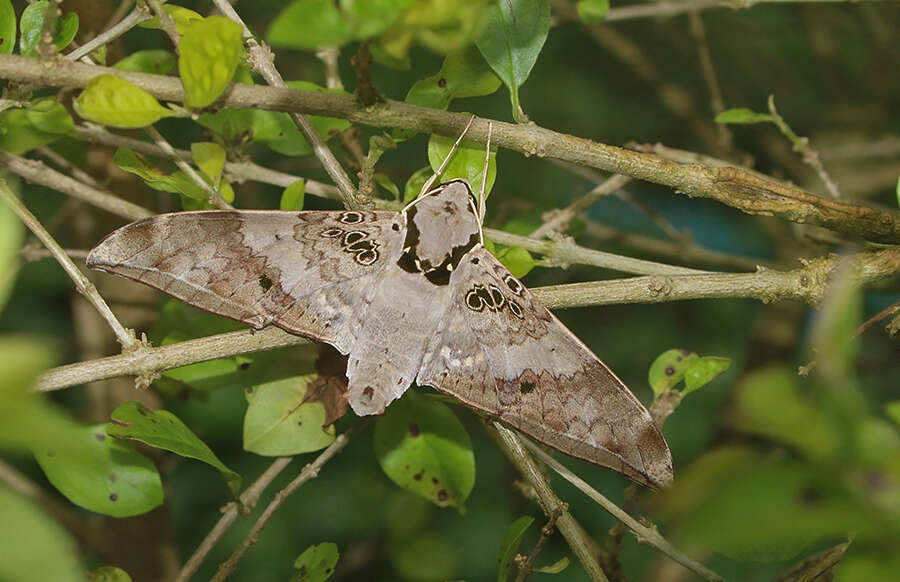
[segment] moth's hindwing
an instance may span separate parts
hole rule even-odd
[[[485,248],[478,245],[466,255],[450,278],[453,295],[443,329],[430,344],[416,382],[438,389],[565,453],[617,471],[647,486],[667,486],[673,475],[671,455],[664,438],[646,409],[613,373],[561,323]]]

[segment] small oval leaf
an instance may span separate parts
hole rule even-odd
[[[107,434],[115,438],[136,440],[151,446],[172,452],[184,457],[196,459],[212,466],[220,471],[232,495],[236,497],[240,493],[241,477],[222,463],[207,445],[201,440],[179,419],[173,414],[165,410],[151,410],[139,403],[134,401],[121,404],[111,414],[112,422],[108,423],[106,429]]]
[[[10,0],[0,0],[0,54],[11,54],[14,48],[17,29],[16,16]]]
[[[443,183],[458,178],[466,179],[476,197],[480,194],[485,160],[485,149],[483,145],[472,142],[463,141],[454,153],[452,158],[446,167],[439,181]],[[435,172],[447,156],[456,140],[448,137],[432,134],[428,144],[428,159],[432,168]],[[485,197],[489,196],[496,178],[497,169],[496,162],[496,148],[492,147],[488,160],[487,185],[485,192]]]
[[[54,449],[45,448],[34,451],[35,457],[50,482],[73,503],[92,511],[115,517],[127,517],[145,513],[162,504],[163,492],[159,473],[151,460],[137,452],[132,445],[107,436],[103,423],[95,425],[82,427],[75,433],[79,442],[85,445],[87,453],[76,459],[61,455]]]
[[[373,440],[376,455],[382,468],[389,478],[398,485],[428,499],[439,506],[449,506],[462,507],[474,484],[475,466],[469,435],[456,416],[447,406],[435,399],[425,397],[410,390],[399,400],[391,404],[384,415],[377,419]]]
[[[218,188],[220,184],[223,170],[226,159],[226,152],[222,147],[213,142],[196,142],[191,144],[192,157],[196,165],[209,179],[214,187]]]
[[[656,397],[673,388],[684,379],[685,373],[689,367],[700,359],[698,355],[687,350],[675,349],[670,349],[656,358],[649,368],[648,381]]]
[[[331,576],[339,558],[339,552],[336,544],[329,542],[324,542],[309,547],[295,560],[294,567],[296,571],[289,582],[323,582]]]
[[[113,566],[105,566],[91,571],[88,576],[88,582],[132,582],[132,579],[128,573],[121,569]]]
[[[701,358],[689,366],[684,375],[685,386],[683,392],[685,396],[705,385],[724,372],[730,367],[731,360],[728,358],[712,356],[707,356]]]
[[[150,94],[129,82],[115,75],[101,75],[92,79],[74,102],[74,108],[80,116],[90,121],[118,128],[138,128],[153,124],[160,119],[172,116],[173,112],[163,106]]]
[[[550,20],[550,0],[505,0],[494,4],[488,10],[487,27],[484,34],[476,43],[486,61],[509,89],[514,118],[521,124],[528,121],[519,104],[519,89],[527,79],[540,53],[548,35]]]
[[[300,179],[296,181],[287,187],[282,194],[280,201],[280,210],[302,210],[304,205],[305,185],[305,180]]]
[[[772,121],[772,116],[768,114],[760,113],[755,112],[747,108],[734,108],[722,112],[717,115],[714,120],[716,123],[731,124],[754,124]]]
[[[305,398],[309,382],[317,376],[313,374],[289,378],[259,385],[255,389],[245,416],[243,436],[245,450],[267,456],[294,455],[319,450],[331,444],[335,437],[334,426],[323,429],[325,418],[325,406],[319,402],[306,402]]]
[[[185,90],[185,105],[192,108],[201,108],[210,105],[220,96],[234,76],[243,51],[241,26],[230,19],[220,16],[213,16],[192,22],[185,28],[179,47],[179,71]]]

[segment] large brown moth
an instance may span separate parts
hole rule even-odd
[[[199,308],[249,324],[257,329],[270,325],[329,344],[348,356],[349,404],[357,415],[380,414],[415,381],[451,396],[560,451],[619,472],[646,486],[667,486],[673,475],[671,455],[663,436],[639,399],[571,332],[545,308],[483,245],[484,191],[477,204],[467,180],[458,179],[434,186],[444,165],[426,183],[418,197],[401,211],[196,211],[165,214],[135,222],[114,231],[89,253],[87,266],[140,281]]]

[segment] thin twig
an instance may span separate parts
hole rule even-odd
[[[0,150],[0,167],[6,167],[29,182],[44,186],[66,194],[108,211],[116,215],[135,220],[152,216],[152,212],[137,205],[119,198],[110,192],[91,187],[52,169],[39,161],[27,159]]]
[[[709,92],[711,113],[715,116],[725,110],[724,101],[720,84],[718,80],[707,40],[703,19],[699,11],[695,10],[689,13],[690,30],[697,46],[698,56],[701,70]],[[733,135],[727,124],[715,124],[720,143],[720,151],[726,153],[731,151],[733,147]]]
[[[0,179],[0,196],[19,217],[26,226],[36,235],[52,254],[75,284],[76,289],[90,302],[112,329],[123,348],[132,348],[139,345],[133,331],[128,330],[119,322],[95,287],[71,260],[62,248],[44,228],[40,223],[13,193],[8,187],[5,180]]]
[[[802,137],[797,135],[790,127],[776,109],[774,99],[774,95],[770,95],[768,101],[768,106],[772,120],[782,133],[786,137],[791,141],[794,151],[800,153],[804,162],[812,167],[824,184],[831,197],[835,199],[841,199],[842,195],[836,183],[827,172],[819,157],[818,152],[810,145],[808,137]]]
[[[238,562],[252,545],[256,542],[261,531],[269,520],[289,496],[310,479],[317,477],[320,470],[328,461],[345,447],[353,430],[352,428],[339,435],[331,445],[327,448],[311,463],[305,466],[298,476],[282,490],[278,492],[254,524],[242,543],[225,562],[220,565],[216,574],[211,578],[211,582],[222,582],[234,571]]]
[[[733,10],[744,9],[749,9],[758,4],[789,4],[846,2],[842,0],[681,0],[677,1],[665,1],[635,4],[627,6],[610,8],[605,19],[606,22],[613,22],[643,18],[655,18],[665,16],[675,16],[685,13],[699,10],[729,8]],[[873,2],[879,2],[887,0],[863,0]]]
[[[534,561],[554,532],[557,521],[564,511],[568,511],[568,503],[562,503],[552,515],[548,516],[548,522],[541,528],[540,537],[530,553],[526,556],[520,554],[515,557],[515,561],[519,571],[514,582],[524,582],[529,575],[535,572],[533,565]]]
[[[156,128],[149,124],[145,130],[154,142],[191,180],[196,185],[208,195],[208,201],[211,205],[221,209],[233,209],[233,207],[224,200],[220,191],[205,180],[194,170],[192,166],[179,156],[174,149]]]
[[[91,40],[65,56],[69,60],[78,60],[94,51],[98,48],[111,42],[125,33],[140,23],[151,18],[146,5],[142,3],[138,3],[130,13],[123,19],[99,35],[91,39]]]
[[[646,543],[656,548],[677,562],[711,582],[725,582],[722,577],[686,555],[676,548],[661,535],[655,525],[647,526],[636,520],[557,461],[538,446],[523,438],[524,445],[543,462],[581,491],[625,525],[635,534],[639,542]]]
[[[348,208],[357,209],[362,206],[358,199],[356,189],[343,168],[334,156],[311,123],[305,115],[297,112],[291,112],[290,117],[312,147],[314,153],[341,193],[344,203]],[[274,64],[274,56],[269,48],[259,44],[228,0],[214,0],[215,4],[223,14],[243,27],[243,34],[246,44],[249,48],[249,60],[270,86],[280,88],[288,88]]]
[[[529,238],[540,239],[552,233],[562,233],[566,230],[573,219],[601,199],[611,194],[622,187],[630,181],[630,177],[619,175],[613,175],[593,188],[586,194],[578,198],[563,209],[551,213],[551,217],[528,235]]]
[[[583,530],[552,489],[545,477],[523,447],[523,443],[516,433],[495,421],[491,423],[499,437],[498,441],[504,453],[533,488],[539,503],[546,516],[558,516],[556,522],[559,530],[593,582],[610,582],[601,568],[592,551],[592,543],[585,539]]]
[[[239,500],[230,502],[217,523],[207,535],[189,559],[178,573],[173,582],[187,582],[195,573],[209,553],[216,545],[235,522],[239,516],[255,506],[263,492],[271,483],[293,459],[293,457],[282,457],[276,459],[257,480],[240,495]]]

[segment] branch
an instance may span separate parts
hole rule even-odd
[[[275,460],[263,474],[249,487],[240,495],[239,500],[230,502],[219,520],[178,573],[173,582],[188,582],[195,573],[208,554],[235,522],[241,513],[245,513],[256,505],[262,493],[281,472],[293,459],[293,457],[282,457]]]
[[[523,447],[522,442],[515,432],[495,421],[492,424],[498,435],[502,450],[534,490],[543,511],[548,518],[556,517],[556,525],[592,581],[610,582],[594,556],[591,542],[585,538],[584,531],[569,512],[564,503],[558,498],[545,477]]]
[[[783,184],[739,168],[711,168],[695,164],[680,164],[652,155],[643,154],[534,126],[493,121],[493,144],[529,155],[555,158],[668,186],[687,196],[711,198],[751,214],[772,215],[796,222],[819,225],[849,235],[885,243],[900,243],[900,212],[883,210],[822,198],[791,185]],[[469,115],[427,108],[392,100],[367,108],[362,107],[352,95],[237,84],[230,87],[220,100],[223,107],[256,108],[338,117],[377,127],[393,127],[453,137],[458,136],[470,119]],[[38,85],[84,87],[93,77],[103,74],[117,74],[163,100],[181,102],[184,90],[179,80],[172,77],[131,72],[55,60],[55,66],[46,67],[36,58],[0,54],[0,77]],[[470,141],[485,143],[489,120],[476,119],[466,136]]]
[[[716,8],[749,9],[758,4],[779,4],[828,3],[852,3],[848,0],[679,0],[678,2],[664,1],[645,4],[638,4],[610,9],[605,19],[606,22],[622,21],[643,18],[654,18],[664,16],[674,16],[693,11]],[[885,0],[852,0],[876,2]]]
[[[250,547],[257,541],[259,533],[266,524],[287,498],[306,482],[313,478],[317,477],[320,470],[330,459],[343,449],[349,440],[349,435],[353,432],[352,428],[337,436],[334,442],[327,448],[311,463],[305,466],[298,476],[282,490],[278,492],[255,523],[241,545],[219,568],[211,582],[221,582],[227,578],[236,567],[238,562]]]
[[[109,325],[115,334],[124,351],[129,351],[139,345],[133,331],[127,329],[120,323],[96,288],[78,268],[61,247],[33,215],[8,187],[5,180],[0,179],[0,197],[44,245],[49,251],[74,283],[77,291],[83,295]]]
[[[716,273],[662,277],[639,277],[535,288],[531,290],[538,300],[550,309],[622,303],[654,303],[678,300],[708,298],[754,298],[767,302],[783,299],[793,299],[816,305],[824,294],[828,276],[842,258],[834,257],[809,261],[804,267],[791,271],[762,270],[756,273]],[[269,327],[259,331],[243,330],[154,348],[142,347],[131,353],[63,366],[49,370],[41,375],[35,387],[39,391],[56,390],[92,381],[129,374],[143,375],[202,361],[310,342],[307,338],[290,334],[278,328]],[[900,269],[900,248],[890,248],[851,257],[859,264],[858,275],[860,285],[895,275]]]
[[[711,582],[725,582],[722,577],[686,555],[676,548],[661,535],[655,525],[647,526],[636,520],[557,461],[539,447],[526,439],[519,442],[523,444],[543,462],[601,506],[633,532],[639,541],[653,546],[677,562]]]

